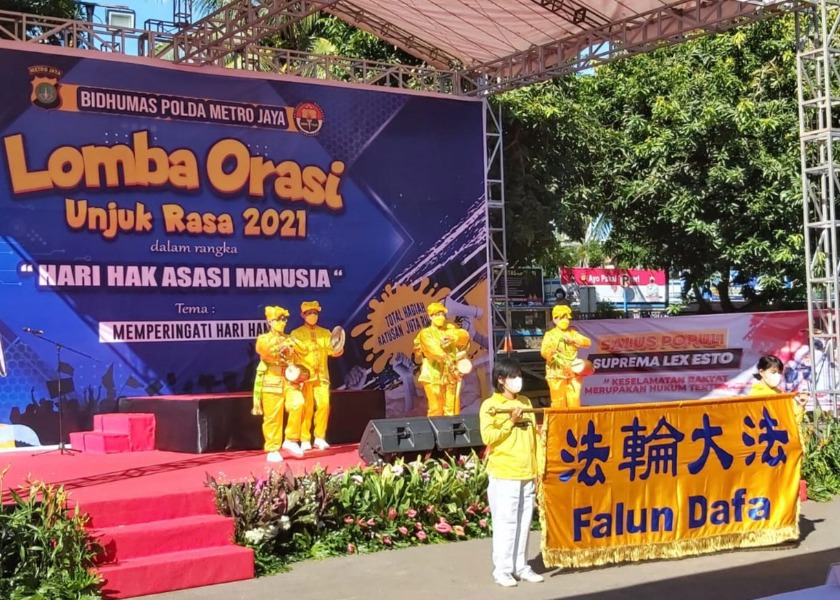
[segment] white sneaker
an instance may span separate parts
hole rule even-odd
[[[269,462],[282,462],[283,460],[282,455],[277,451],[272,451],[267,454],[266,460]]]
[[[505,573],[503,574],[494,576],[495,583],[503,587],[515,587],[518,585],[516,580],[509,574]]]
[[[532,583],[540,583],[544,581],[544,577],[541,575],[534,572],[531,568],[527,568],[515,576],[520,580]]]
[[[325,450],[329,448],[330,447],[329,445],[324,439],[320,438],[316,438],[314,441],[314,447],[319,450]]]
[[[308,441],[304,441],[300,443],[300,447],[303,452],[312,450],[312,444]]]
[[[300,446],[297,442],[286,440],[282,445],[282,449],[287,451],[294,456],[299,458],[303,456],[303,452]]]

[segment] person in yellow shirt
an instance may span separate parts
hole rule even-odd
[[[271,328],[268,332],[257,337],[256,350],[262,361],[257,371],[252,413],[256,415],[263,415],[264,448],[269,462],[279,462],[283,460],[279,450],[283,448],[298,458],[303,455],[299,442],[304,400],[302,392],[286,379],[285,370],[292,363],[295,353],[295,344],[290,335],[284,333],[289,314],[287,310],[278,306],[267,306],[265,310],[265,316]],[[284,436],[283,426],[284,412],[288,413],[287,423]]]
[[[428,404],[427,417],[459,415],[460,411],[460,388],[462,375],[457,368],[457,362],[466,356],[466,351],[470,343],[470,333],[446,321],[447,308],[439,302],[433,302],[426,308],[432,324],[419,332],[414,341],[414,353],[422,357],[422,364],[418,380],[422,385],[427,397]]]
[[[753,384],[749,394],[751,396],[765,396],[784,393],[783,384],[783,373],[784,367],[782,361],[774,355],[765,355],[760,358],[757,364],[757,373],[753,375],[756,380]],[[801,392],[794,397],[794,411],[797,422],[801,422],[805,414],[805,408],[808,398],[807,394]]]
[[[531,408],[530,400],[521,394],[522,374],[519,362],[511,358],[501,358],[494,364],[493,375],[496,392],[482,403],[479,414],[481,439],[488,449],[487,470],[489,476],[488,495],[493,525],[492,532],[493,576],[496,583],[505,587],[517,586],[517,580],[537,583],[543,581],[543,577],[533,571],[527,563],[527,547],[534,504],[536,479],[538,475],[536,421],[533,412],[524,413],[524,409]]]
[[[313,417],[314,419],[314,447],[320,450],[329,448],[326,438],[330,407],[329,403],[330,383],[327,358],[342,356],[344,347],[333,347],[331,343],[331,332],[317,325],[321,308],[318,301],[308,301],[301,304],[301,315],[305,323],[291,332],[292,336],[298,343],[297,361],[309,371],[309,378],[303,383],[304,407],[302,425],[302,438],[301,447],[304,451],[312,449]]]
[[[546,380],[550,390],[551,408],[576,408],[580,406],[580,399],[583,377],[591,373],[591,363],[578,358],[578,349],[591,347],[591,340],[570,327],[572,312],[570,306],[558,305],[552,308],[552,319],[556,326],[545,334],[541,347],[541,355],[546,361]]]

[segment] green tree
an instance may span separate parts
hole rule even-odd
[[[0,10],[24,13],[52,17],[70,19],[74,19],[80,16],[78,4],[73,0],[0,0]]]
[[[606,248],[621,264],[663,268],[688,272],[702,311],[710,309],[702,301],[698,285],[721,274],[718,286],[723,311],[733,310],[728,287],[730,269],[738,270],[742,278],[760,277],[764,291],[754,300],[767,302],[781,295],[784,275],[801,282],[804,267],[800,191],[796,67],[792,16],[761,22],[732,32],[693,40],[684,44],[599,67],[594,77],[581,77],[579,103],[590,106],[606,131],[601,139],[612,139],[595,169],[590,196],[615,226]]]
[[[596,119],[580,89],[582,78],[569,77],[504,93],[493,101],[501,104],[504,134],[505,189],[508,261],[514,265],[540,265],[552,272],[558,265],[576,266],[581,257],[572,258],[572,253],[582,249],[587,256],[599,255],[597,242],[586,238],[587,229],[599,212],[592,208],[592,195],[601,191],[590,184],[608,142],[603,137],[610,134]]]

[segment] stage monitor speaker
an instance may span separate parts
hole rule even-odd
[[[423,416],[413,418],[400,418],[371,420],[366,428],[359,445],[359,455],[368,464],[386,462],[396,454],[409,454],[409,459],[413,460],[417,454],[435,450],[435,435],[429,420]]]
[[[479,414],[474,414],[437,417],[428,418],[435,434],[436,446],[438,450],[444,451],[452,449],[479,448],[484,446],[480,433]]]

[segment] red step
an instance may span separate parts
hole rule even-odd
[[[254,578],[254,564],[253,549],[230,545],[168,553],[126,560],[100,567],[99,572],[103,579],[103,597],[108,599],[125,598],[242,580]]]
[[[155,416],[150,413],[106,413],[94,415],[93,427],[95,432],[125,434],[129,439],[129,452],[154,450],[155,430]]]
[[[120,525],[90,530],[90,533],[103,548],[103,553],[96,559],[99,565],[158,554],[177,552],[207,547],[222,546],[233,543],[234,535],[234,520],[220,515],[199,515],[188,517],[128,525]]]
[[[115,498],[85,501],[80,507],[81,511],[89,516],[88,527],[98,529],[115,526],[136,524],[168,519],[175,519],[200,515],[217,515],[213,492],[209,489],[196,490],[150,497],[137,497]]]
[[[70,438],[71,444],[75,449],[79,449],[87,453],[111,454],[116,453],[128,452],[130,447],[129,440],[129,436],[125,434],[94,432],[73,432]]]

